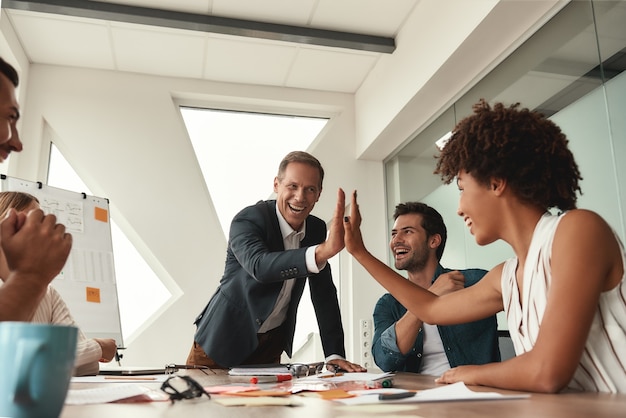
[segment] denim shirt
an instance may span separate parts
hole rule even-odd
[[[373,316],[375,330],[373,339],[372,352],[376,364],[385,372],[400,371],[419,373],[421,366],[423,347],[423,333],[421,329],[411,350],[406,354],[401,353],[396,342],[395,323],[408,311],[393,296],[388,293],[380,298],[376,305]],[[478,321],[463,324],[446,326],[437,326],[450,367],[472,364],[483,364],[500,361],[500,355],[497,332],[497,321],[495,315]],[[465,276],[465,288],[475,284],[485,275],[486,271],[479,269],[459,270]],[[442,274],[453,271],[438,265],[433,278],[432,283]]]

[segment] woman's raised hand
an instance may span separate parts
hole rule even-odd
[[[357,200],[357,193],[355,189],[351,196],[350,215],[344,217],[344,241],[347,251],[355,257],[362,252],[366,252],[367,251],[364,245],[360,229],[361,221],[361,216]]]

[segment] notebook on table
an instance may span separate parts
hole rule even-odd
[[[281,375],[290,374],[296,377],[300,377],[318,374],[326,370],[326,362],[315,362],[313,363],[301,363],[279,364],[271,364],[243,365],[230,368],[228,374],[231,376],[248,376]],[[336,365],[335,372],[339,371]]]
[[[166,367],[143,367],[139,366],[135,367],[129,366],[123,366],[121,367],[110,367],[102,368],[99,372],[100,375],[117,376],[141,376],[145,375],[166,374]]]
[[[293,374],[293,372],[289,365],[279,364],[261,364],[257,365],[244,365],[236,367],[230,368],[228,374],[231,376],[269,376],[274,375]]]

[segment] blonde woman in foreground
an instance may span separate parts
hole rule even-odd
[[[456,179],[460,194],[458,212],[480,246],[502,239],[512,247],[516,256],[495,267],[476,285],[440,297],[407,281],[369,253],[365,247],[360,232],[361,217],[354,191],[350,216],[344,218],[346,248],[360,264],[404,306],[427,323],[445,325],[474,321],[504,310],[517,356],[504,362],[475,366],[460,366],[445,372],[436,382],[443,383],[459,382],[516,390],[553,393],[567,389],[597,392],[626,393],[626,297],[624,248],[611,227],[595,212],[575,208],[581,176],[565,136],[555,124],[536,112],[499,103],[491,107],[483,99],[474,106],[474,113],[457,124],[449,141],[439,156],[435,173],[440,175],[446,184]],[[553,216],[547,211],[553,207],[563,212]]]
[[[116,340],[112,339],[88,339],[79,327],[73,376],[95,375],[99,374],[99,362],[110,362],[117,352]],[[48,284],[47,289],[29,322],[74,326],[78,327],[68,307],[60,295],[52,286]],[[0,192],[0,219],[4,218],[11,207],[19,212],[27,213],[31,210],[39,209],[39,201],[33,196],[27,193],[11,191]],[[9,275],[9,268],[4,252],[0,248],[0,288]]]

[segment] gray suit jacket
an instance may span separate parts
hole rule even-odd
[[[297,310],[304,288],[307,277],[319,327],[325,356],[336,354],[345,357],[344,338],[336,289],[333,283],[329,264],[317,274],[309,274],[306,267],[305,254],[307,247],[322,243],[326,238],[326,225],[322,220],[311,215],[306,219],[306,234],[299,249],[285,250],[276,212],[276,200],[268,200],[245,208],[234,217],[231,226],[224,273],[219,286],[205,308],[196,319],[197,330],[194,339],[202,347],[206,354],[222,366],[229,367],[240,365],[258,346],[257,331],[270,314],[275,304],[284,280],[296,278],[285,324],[287,335],[284,351],[291,357]]]

